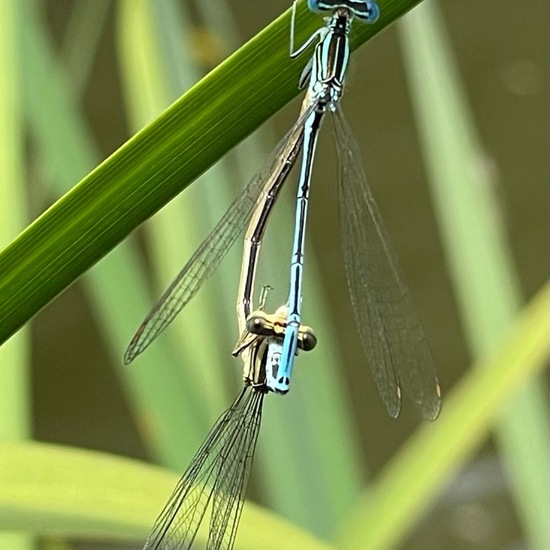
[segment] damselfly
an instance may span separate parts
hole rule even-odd
[[[282,394],[288,390],[301,322],[302,277],[306,219],[311,175],[317,138],[324,116],[329,113],[333,124],[339,161],[338,184],[342,240],[347,280],[361,341],[380,394],[391,416],[395,417],[400,413],[402,387],[426,419],[435,420],[440,410],[440,391],[429,347],[407,290],[400,275],[396,257],[390,245],[378,210],[362,169],[357,147],[339,106],[350,53],[349,32],[353,18],[372,23],[378,16],[378,6],[374,0],[308,0],[310,10],[332,12],[326,26],[318,30],[295,52],[291,38],[291,57],[298,57],[317,40],[312,57],[301,76],[300,85],[309,85],[298,121],[277,147],[265,169],[258,173],[232,204],[222,219],[184,267],[139,328],[125,355],[125,362],[129,363],[150,344],[197,292],[202,284],[214,271],[256,210],[257,218],[251,227],[253,243],[248,250],[249,261],[244,264],[249,272],[244,278],[246,287],[239,309],[248,315],[261,237],[276,198],[299,153],[303,149],[300,173],[288,303],[289,313],[283,346],[281,363],[275,379],[268,377],[265,384],[272,390]],[[290,35],[294,35],[294,12]]]
[[[333,14],[326,26],[315,33],[290,57],[298,57],[314,42],[318,40],[313,56],[302,77],[301,84],[309,75],[308,100],[314,107],[304,122],[303,153],[298,187],[296,215],[288,301],[289,313],[278,380],[273,384],[276,390],[287,391],[294,360],[301,317],[303,261],[310,182],[318,134],[325,115],[330,114],[334,132],[339,164],[338,182],[341,234],[348,285],[359,334],[379,391],[390,415],[395,417],[400,413],[402,386],[426,419],[433,420],[438,416],[441,402],[439,386],[429,346],[409,295],[400,275],[396,257],[390,245],[382,220],[363,171],[357,146],[339,105],[350,53],[349,33],[353,16],[368,21],[378,17],[378,7],[370,1],[308,0],[308,6],[314,11],[332,10]]]
[[[156,522],[143,550],[183,550],[191,547],[205,514],[210,510],[208,537],[206,548],[210,550],[232,549],[242,509],[261,421],[264,396],[270,391],[266,384],[266,372],[276,372],[280,364],[282,345],[288,311],[284,305],[271,315],[263,311],[266,292],[265,287],[259,308],[248,317],[248,325],[256,334],[245,330],[233,354],[244,356],[244,386],[230,408],[220,416],[179,482]],[[309,327],[302,326],[299,330],[298,347],[306,351],[312,349],[316,343],[316,337]]]

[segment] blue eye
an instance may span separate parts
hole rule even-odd
[[[308,0],[308,6],[309,10],[313,12],[318,13],[322,11],[322,8],[320,8],[319,4],[321,0]]]
[[[365,21],[369,23],[373,23],[378,19],[380,15],[380,11],[379,7],[377,3],[373,1],[368,1],[367,3],[368,15],[369,16],[365,17]]]

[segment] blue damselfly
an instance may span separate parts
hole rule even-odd
[[[318,132],[326,113],[330,114],[336,138],[339,167],[340,210],[346,274],[361,339],[382,398],[392,416],[399,415],[402,385],[426,419],[436,419],[440,406],[439,387],[427,343],[402,280],[377,208],[363,173],[357,148],[339,107],[349,55],[349,32],[353,16],[371,22],[378,16],[378,8],[373,0],[308,0],[312,11],[332,11],[326,27],[314,33],[306,43],[290,55],[297,57],[317,40],[314,53],[301,78],[301,85],[309,83],[299,120],[277,147],[265,169],[257,174],[234,202],[224,217],[186,265],[138,330],[125,356],[128,363],[149,345],[193,296],[218,265],[230,246],[248,223],[237,305],[238,320],[241,337],[232,353],[244,359],[244,387],[230,408],[219,418],[178,484],[147,541],[145,550],[179,550],[191,547],[201,523],[209,507],[211,511],[207,546],[208,550],[231,549],[235,538],[260,426],[264,396],[269,392],[287,393],[295,352],[312,350],[317,341],[312,329],[301,324],[301,303],[304,239],[310,180]],[[255,274],[265,228],[280,190],[302,149],[289,301],[272,315],[264,312],[266,288],[257,310],[252,311]]]
[[[288,392],[301,318],[302,279],[306,220],[311,175],[317,138],[323,120],[328,113],[333,125],[339,163],[338,181],[342,242],[349,289],[361,341],[380,394],[391,416],[396,417],[400,412],[402,387],[426,419],[435,420],[440,410],[440,391],[429,347],[407,289],[402,280],[394,253],[363,171],[357,147],[339,105],[350,53],[349,33],[353,17],[370,23],[378,17],[378,8],[374,0],[309,0],[308,5],[314,11],[332,11],[326,26],[315,32],[301,47],[294,51],[291,43],[291,57],[297,57],[316,42],[313,54],[302,75],[300,84],[308,87],[298,121],[277,147],[265,169],[258,173],[232,204],[222,219],[188,262],[137,331],[125,355],[125,362],[129,363],[151,343],[195,294],[220,263],[228,249],[256,212],[250,231],[252,245],[245,251],[249,261],[244,262],[245,286],[240,293],[239,316],[246,318],[250,312],[250,300],[262,234],[278,194],[302,149],[288,304],[289,312],[280,368],[273,379],[269,375],[265,384],[278,394]],[[291,34],[295,29],[293,16]]]

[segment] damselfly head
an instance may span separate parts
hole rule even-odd
[[[274,339],[274,341],[283,341],[287,324],[288,312],[288,305],[283,305],[277,309],[273,315],[260,310],[253,312],[248,318],[246,322],[246,331],[251,334],[261,337]],[[298,332],[298,348],[304,351],[310,351],[315,348],[317,342],[317,338],[314,331],[311,327],[304,325],[300,325]]]
[[[253,334],[266,337],[273,336],[284,336],[284,328],[285,330],[288,314],[288,308],[286,305],[278,308],[275,313],[269,314],[261,310],[257,310],[251,313],[246,322],[246,330]]]
[[[265,312],[258,310],[251,314],[246,321],[246,330],[251,333],[258,336],[269,337],[275,336],[275,328],[274,315],[265,313]]]
[[[308,0],[308,8],[313,12],[319,13],[326,12],[334,12],[339,9],[345,9],[351,15],[366,23],[374,23],[378,18],[380,14],[380,10],[378,4],[373,0]]]

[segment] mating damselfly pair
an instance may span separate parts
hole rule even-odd
[[[190,548],[207,509],[211,507],[207,549],[232,548],[243,503],[261,419],[263,399],[267,392],[288,393],[294,361],[299,349],[309,351],[316,345],[314,330],[302,324],[302,288],[306,224],[310,185],[317,140],[322,122],[328,113],[335,133],[338,161],[338,186],[342,240],[347,280],[360,338],[378,389],[390,415],[395,418],[400,413],[402,388],[426,419],[433,420],[438,416],[441,402],[440,391],[428,344],[417,318],[362,168],[357,147],[339,106],[350,54],[349,32],[354,19],[369,23],[376,21],[380,12],[375,0],[307,0],[311,11],[329,13],[325,26],[318,30],[298,49],[294,50],[295,2],[291,26],[291,58],[298,57],[314,44],[313,54],[302,74],[299,85],[307,89],[298,120],[276,148],[265,168],[257,174],[235,200],[218,224],[184,267],[139,328],[124,357],[128,364],[153,341],[191,299],[220,263],[227,251],[247,225],[237,304],[237,316],[240,338],[232,354],[242,357],[244,365],[244,387],[232,406],[220,417],[184,474],[149,536],[144,548],[161,550]],[[301,153],[288,301],[273,314],[265,313],[266,286],[255,310],[253,306],[256,270],[263,236],[274,205],[284,183]]]

